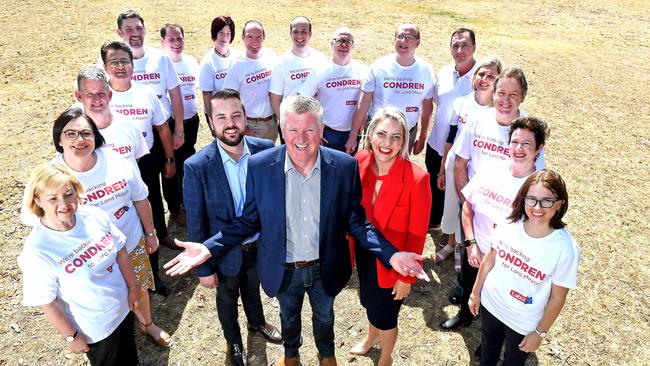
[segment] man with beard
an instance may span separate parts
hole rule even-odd
[[[246,193],[246,175],[250,156],[273,146],[271,141],[245,135],[246,117],[239,93],[231,89],[224,89],[215,93],[211,98],[211,129],[216,140],[185,161],[185,175],[183,189],[187,215],[189,241],[203,242],[219,232],[236,218],[242,215]],[[259,290],[260,282],[256,271],[257,241],[260,233],[255,233],[217,259],[212,259],[199,266],[196,271],[202,285],[207,288],[216,288],[217,313],[227,342],[231,363],[235,365],[246,365],[246,359],[238,322],[237,305],[240,293],[248,324],[248,329],[259,331],[268,341],[281,342],[281,336],[278,329],[265,321]]]

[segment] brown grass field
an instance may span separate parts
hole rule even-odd
[[[212,47],[208,24],[215,15],[231,14],[239,27],[245,20],[255,18],[266,24],[267,45],[282,53],[290,46],[287,24],[294,15],[309,15],[314,25],[312,45],[329,55],[328,39],[335,28],[346,24],[357,33],[356,58],[368,63],[392,50],[392,34],[398,24],[408,22],[420,24],[423,39],[417,53],[437,68],[452,62],[448,47],[449,34],[461,25],[473,28],[477,34],[477,59],[493,53],[507,66],[520,65],[526,73],[530,87],[523,109],[546,120],[553,129],[546,148],[548,165],[562,173],[569,187],[568,229],[578,241],[582,251],[577,290],[571,291],[565,308],[551,331],[551,337],[530,360],[531,365],[622,365],[650,364],[650,278],[649,261],[650,169],[650,99],[644,91],[650,84],[650,8],[645,0],[576,1],[405,1],[348,2],[335,0],[315,2],[171,1],[133,3],[145,18],[148,31],[147,44],[158,46],[157,30],[164,22],[175,21],[185,26],[187,52],[199,59]],[[17,221],[24,184],[32,167],[52,157],[51,120],[73,102],[76,72],[82,65],[96,62],[101,43],[115,38],[115,18],[126,3],[102,1],[3,0],[0,15],[4,29],[0,34],[0,152],[0,233],[4,254],[0,259],[0,365],[85,365],[84,357],[72,355],[38,308],[23,308],[21,274],[15,261],[28,230]],[[417,283],[400,316],[400,334],[394,356],[396,365],[471,365],[470,355],[479,342],[478,324],[452,333],[439,331],[438,321],[457,310],[445,298],[453,285],[452,264],[436,265],[427,260],[426,269],[434,276],[431,283]],[[225,345],[215,312],[214,291],[201,288],[194,276],[170,280],[175,293],[166,299],[153,295],[152,300],[156,322],[175,335],[175,345],[167,351],[136,334],[142,365],[197,365],[226,363]],[[352,357],[346,351],[362,338],[367,324],[357,296],[355,279],[335,300],[337,357],[343,365],[374,365],[380,352],[372,351],[368,357]],[[244,334],[252,365],[273,364],[282,353],[282,346],[266,344],[260,336]],[[309,306],[305,306],[302,357],[304,366],[317,364],[311,329]],[[270,321],[279,326],[278,306],[264,296],[265,312]],[[211,140],[203,121],[198,146],[202,147]],[[174,225],[171,230],[180,238],[185,238],[184,232]],[[429,239],[425,253],[432,254],[436,249]],[[238,36],[232,47],[244,48]],[[163,248],[162,257],[169,260],[171,253]],[[424,166],[422,154],[413,158]]]

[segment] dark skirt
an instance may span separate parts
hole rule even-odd
[[[392,288],[385,289],[378,286],[376,257],[369,253],[358,245],[355,251],[360,288],[359,292],[361,305],[366,309],[368,321],[375,327],[381,330],[389,330],[397,327],[399,313],[403,300],[394,300],[394,295],[392,293]]]

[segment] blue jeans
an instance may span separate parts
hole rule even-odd
[[[318,264],[309,268],[303,269],[294,269],[286,268],[280,289],[277,295],[280,306],[282,335],[286,357],[296,357],[302,343],[301,332],[301,313],[304,296],[307,292],[312,310],[313,333],[317,349],[322,357],[334,357],[334,313],[333,309],[334,297],[327,294],[324,289],[320,277],[320,268]]]
[[[351,131],[341,131],[335,130],[326,126],[324,128],[323,135],[324,139],[328,142],[324,145],[330,148],[344,152],[346,151],[345,145],[347,142]]]

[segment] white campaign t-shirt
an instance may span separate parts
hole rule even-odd
[[[281,55],[273,70],[271,77],[269,91],[274,94],[281,95],[283,99],[298,94],[298,91],[306,79],[314,77],[314,71],[321,69],[327,65],[328,59],[320,52],[310,47],[310,52],[308,56],[304,57],[298,57],[290,50]]]
[[[199,71],[199,65],[195,58],[189,55],[183,55],[182,60],[176,63],[172,63],[175,71],[180,81],[184,112],[183,119],[186,120],[197,114],[198,108],[198,101],[196,93],[196,88]]]
[[[38,219],[27,239],[17,262],[23,274],[23,305],[28,306],[40,306],[49,304],[58,298],[67,317],[73,326],[88,338],[89,343],[96,343],[108,337],[119,325],[129,313],[127,287],[116,260],[118,251],[124,247],[125,237],[109,220],[106,213],[94,207],[78,206],[75,227],[67,231],[56,231],[43,226]]]
[[[231,48],[228,57],[222,57],[217,54],[214,49],[209,50],[202,59],[200,66],[199,85],[201,90],[205,92],[215,92],[223,89],[223,85],[227,75],[230,66],[233,60],[239,57],[241,53],[237,50]]]
[[[449,123],[451,116],[453,103],[456,99],[473,91],[472,82],[472,77],[479,64],[475,62],[472,68],[462,76],[459,76],[454,64],[447,65],[439,70],[436,80],[434,100],[436,104],[435,118],[433,128],[428,140],[428,143],[441,157],[444,152],[445,143],[449,133]]]
[[[492,237],[496,229],[506,223],[506,219],[512,211],[512,203],[516,196],[521,186],[528,177],[517,178],[512,176],[509,170],[498,170],[496,171],[484,172],[477,175],[469,181],[462,191],[467,201],[471,206],[474,214],[473,221],[473,226],[474,236],[480,249],[484,255],[489,249]]]
[[[549,301],[552,285],[575,289],[580,253],[578,245],[569,233],[564,229],[555,230],[549,235],[543,238],[533,238],[526,233],[523,227],[523,220],[500,228],[492,243],[492,247],[496,252],[495,264],[487,276],[481,292],[481,304],[492,314],[509,327],[518,333],[525,335],[535,330]]]
[[[151,149],[153,145],[153,141],[152,126],[159,126],[166,122],[170,115],[162,106],[160,101],[149,87],[133,83],[130,88],[124,92],[119,92],[112,89],[113,95],[109,105],[111,112],[115,115],[121,115],[123,120],[129,121],[139,129],[146,140],[148,148]]]
[[[434,88],[435,78],[433,70],[429,63],[417,57],[412,65],[406,67],[402,66],[397,62],[395,53],[382,57],[371,64],[369,72],[361,87],[361,91],[374,93],[370,113],[372,117],[381,107],[394,106],[406,114],[409,129],[414,127],[418,122],[423,100],[434,98]]]
[[[83,184],[85,188],[85,197],[81,199],[80,204],[98,207],[108,214],[111,221],[126,237],[126,248],[129,253],[133,251],[142,237],[143,231],[140,219],[132,201],[138,201],[146,199],[148,195],[148,190],[141,178],[137,166],[119,158],[118,154],[110,150],[96,149],[97,160],[95,166],[89,170],[84,172],[73,171],[75,175]],[[65,164],[62,154],[58,154],[52,161]]]
[[[101,148],[111,150],[116,152],[124,158],[133,163],[137,168],[137,160],[150,152],[146,141],[141,131],[132,123],[124,119],[121,115],[113,114],[113,120],[109,126],[100,130],[101,135],[105,138],[105,143]]]
[[[257,59],[250,59],[244,53],[240,57],[232,61],[231,65],[223,85],[223,89],[227,88],[239,91],[240,93],[247,117],[256,118],[263,118],[271,116],[273,112],[268,94],[273,67],[275,66],[277,56],[273,50],[264,47],[261,56]]]
[[[149,86],[160,100],[167,113],[171,116],[172,112],[171,103],[168,94],[168,90],[180,85],[180,79],[175,72],[170,57],[159,49],[146,47],[145,54],[142,58],[133,60],[134,66],[133,74],[131,80],[135,83]]]
[[[511,162],[509,152],[509,134],[510,126],[504,126],[500,125],[496,122],[495,111],[494,107],[475,112],[454,144],[454,153],[461,158],[468,159],[468,178],[471,179],[475,175],[483,171],[488,171],[501,169],[509,167]],[[535,162],[535,166],[537,170],[541,170],[544,166],[544,148],[542,148]]]
[[[483,106],[478,103],[475,98],[475,92],[471,92],[461,97],[456,98],[452,104],[450,117],[448,122],[450,126],[457,126],[456,136],[454,141],[457,141],[467,124],[473,117],[473,115],[490,107],[488,106]]]
[[[369,67],[355,60],[351,60],[348,64],[342,66],[330,61],[326,68],[320,70],[316,70],[316,78],[308,78],[299,90],[299,94],[313,97],[317,96],[323,106],[324,114],[324,122],[326,126],[338,131],[350,131],[352,120],[360,94],[362,83],[368,73]]]

